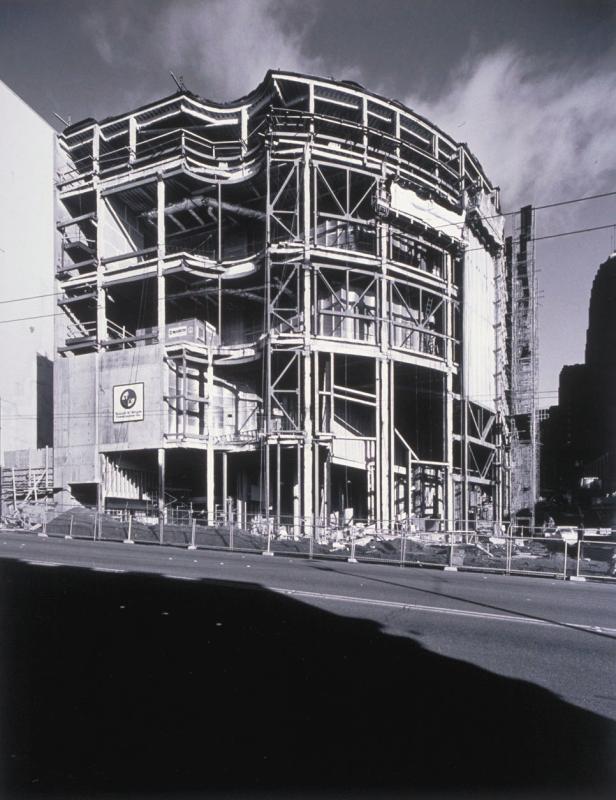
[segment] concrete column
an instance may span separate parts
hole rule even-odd
[[[313,452],[314,444],[312,412],[312,372],[311,339],[312,281],[312,272],[310,260],[310,212],[312,205],[310,179],[310,144],[306,144],[304,152],[303,171],[303,219],[304,251],[302,305],[304,328],[304,349],[302,357],[302,388],[304,444],[303,451],[303,514],[308,529],[306,533],[313,534],[310,518],[314,516],[314,489],[313,482],[314,456]]]
[[[504,284],[504,258],[501,254],[496,256],[494,261],[495,269],[494,287],[495,293],[495,323],[494,327],[495,337],[495,373],[494,377],[495,391],[495,410],[496,414],[495,425],[495,442],[496,448],[494,469],[493,508],[494,533],[499,536],[502,529],[504,498],[504,473],[503,428],[505,413],[504,404],[505,400],[504,396],[505,390],[503,380],[504,358],[504,343],[502,327],[502,322],[504,311],[503,302],[505,289]]]
[[[99,282],[97,296],[97,340],[99,344],[108,338],[106,308],[106,289],[102,287],[102,282]]]
[[[464,530],[468,530],[469,506],[469,488],[468,471],[469,467],[468,450],[469,446],[468,439],[468,400],[466,394],[462,394],[460,404],[462,419],[461,432],[462,436],[462,518]]]
[[[377,516],[380,524],[387,524],[391,522],[393,510],[391,506],[393,473],[391,439],[393,417],[392,366],[388,358],[389,340],[389,324],[388,284],[384,274],[379,278],[381,329],[381,356],[376,362],[377,382],[376,389],[377,413],[376,466]],[[383,270],[387,269],[383,263]]]
[[[165,515],[165,477],[166,457],[165,448],[158,448],[158,506],[159,528],[159,542],[163,544],[163,538]]]
[[[99,343],[107,338],[106,295],[106,291],[103,287],[103,278],[104,270],[102,261],[105,256],[105,237],[108,213],[107,202],[101,194],[98,184],[97,179],[95,188],[98,224],[96,241],[97,297],[96,302],[97,342]]]
[[[278,531],[280,527],[281,507],[281,451],[280,438],[278,438],[276,442],[276,478],[275,501],[275,507],[276,529]]]
[[[246,155],[247,150],[248,134],[248,112],[246,107],[242,107],[240,114],[240,133],[242,142],[241,146],[242,152],[242,156]]]
[[[400,141],[401,135],[400,124],[400,112],[396,110],[395,115],[395,129],[396,147],[395,151],[397,162],[396,174],[399,175],[400,163]]]
[[[317,435],[319,427],[319,354],[316,350],[313,354],[313,425],[314,433],[312,445],[313,455],[313,495],[314,499],[313,510],[313,515],[315,522],[320,518],[321,504],[320,467],[320,449]]]
[[[164,359],[165,353],[166,325],[166,298],[165,279],[163,274],[164,258],[166,253],[165,202],[165,185],[163,177],[159,174],[157,180],[157,314],[158,340],[162,347],[160,370],[161,399],[160,403],[161,425],[163,440],[167,433],[169,424],[168,415],[168,408],[164,397],[169,397],[170,370]],[[176,410],[175,414],[177,434],[178,417],[176,400]],[[178,387],[176,383],[176,397]],[[185,400],[182,405],[185,409]]]
[[[223,250],[223,243],[222,238],[223,234],[222,227],[222,185],[219,181],[217,188],[217,260],[219,264],[222,262]]]
[[[367,107],[368,103],[367,99],[364,95],[362,98],[362,125],[364,130],[362,138],[363,157],[364,163],[366,163],[368,154],[368,137],[367,133],[368,123],[368,111]]]
[[[105,507],[106,489],[105,485],[106,477],[106,462],[105,455],[101,453],[98,457],[99,465],[99,473],[97,491],[97,510],[104,513]]]
[[[315,112],[315,87],[313,82],[309,82],[308,103],[308,113],[313,116]],[[311,118],[309,130],[311,134],[314,134],[314,120]]]
[[[368,510],[368,515],[371,520],[375,520],[377,516],[376,493],[376,483],[375,479],[376,471],[376,462],[368,463],[367,476]]]
[[[213,423],[213,402],[214,398],[213,373],[213,357],[211,349],[209,347],[208,357],[207,380],[208,393],[207,414],[207,426],[208,432],[206,458],[206,490],[207,520],[209,525],[214,524],[215,488],[214,458]]]
[[[452,385],[453,377],[449,368],[444,380],[444,439],[444,461],[448,463],[445,468],[444,481],[444,514],[447,521],[452,522],[454,518],[454,492],[453,469],[453,413],[454,415]]]
[[[293,488],[293,522],[295,535],[298,535],[301,531],[302,498],[301,485],[301,443],[298,441],[296,445],[296,453],[295,480]]]
[[[329,523],[331,511],[331,453],[328,452],[324,466],[323,473],[323,491],[324,503],[323,516],[326,527],[329,528]]]
[[[389,287],[387,279],[387,259],[389,228],[386,222],[378,220],[378,231],[379,253],[381,265],[381,274],[378,281],[380,328],[380,346],[381,356],[376,364],[377,374],[377,439],[376,443],[377,455],[376,487],[377,491],[377,515],[381,525],[393,523],[393,480],[394,476],[392,439],[393,431],[393,367],[389,357],[390,340],[390,326]],[[383,164],[382,177],[383,182],[387,177],[386,166]]]
[[[468,339],[465,335],[466,325],[466,317],[468,313],[467,305],[463,297],[461,320],[462,343],[461,352],[461,362],[458,367],[460,371],[460,410],[461,418],[460,422],[461,444],[461,520],[464,530],[468,529],[469,504],[469,485],[468,474],[469,464],[468,451],[469,447],[468,438],[468,385],[467,366],[469,354],[469,344]],[[459,280],[460,285],[464,285],[464,275],[466,268],[466,254],[462,266],[462,273]],[[461,168],[464,168],[464,153],[461,149]]]
[[[381,524],[389,524],[392,520],[391,499],[391,475],[393,471],[391,461],[392,456],[390,446],[390,431],[392,408],[391,383],[390,376],[391,364],[387,361],[382,359],[377,363],[380,374],[380,400],[378,400],[380,408],[379,422],[380,470],[380,518]]]
[[[329,421],[328,432],[333,434],[334,428],[335,405],[334,390],[334,376],[335,364],[334,360],[335,356],[333,352],[329,356],[329,383],[328,388],[330,397],[329,412]]]
[[[393,525],[396,516],[395,511],[396,507],[395,502],[395,480],[394,457],[395,452],[394,443],[395,415],[395,366],[394,362],[391,358],[388,363],[389,402],[388,437],[388,454],[389,476],[389,513],[390,523]]]
[[[99,415],[100,411],[100,375],[101,363],[100,342],[107,337],[106,296],[102,284],[103,272],[102,259],[104,255],[104,238],[106,205],[101,193],[98,175],[98,166],[100,138],[100,131],[99,126],[95,124],[93,132],[93,185],[95,192],[96,211],[98,220],[98,226],[96,240],[96,336],[97,346],[94,356],[94,447],[92,455],[95,479],[98,483],[97,492],[97,511],[102,511],[103,500],[102,491],[102,474],[99,455],[100,427]]]
[[[135,160],[136,156],[137,136],[137,126],[136,119],[133,115],[129,119],[129,164],[133,164]]]
[[[100,126],[96,123],[93,128],[92,141],[92,172],[96,177],[99,173],[100,139]]]
[[[381,385],[382,381],[381,366],[381,359],[377,359],[375,365],[375,396],[376,400],[375,417],[374,465],[373,476],[374,516],[375,521],[378,527],[382,522],[383,518],[382,513],[382,454],[381,441],[382,419],[382,394]]]
[[[265,516],[268,523],[268,529],[269,531],[270,509],[271,501],[270,499],[271,495],[270,476],[271,466],[270,462],[271,458],[271,451],[269,437],[265,442],[265,450],[264,454],[265,458],[263,481],[263,496],[262,501],[264,506]]]
[[[413,488],[412,465],[412,455],[410,450],[407,451],[407,482],[406,505],[407,522],[410,526],[410,520],[413,513]]]
[[[224,518],[224,522],[227,523],[228,519],[228,453],[224,449],[222,452],[222,505]]]
[[[444,479],[444,515],[453,528],[454,510],[455,505],[454,496],[453,465],[453,373],[454,351],[453,335],[454,331],[454,308],[452,300],[453,274],[452,256],[446,253],[444,266],[447,283],[447,295],[445,313],[445,333],[447,337],[445,347],[447,370],[444,381],[444,417],[443,434],[444,440],[443,459],[446,463]]]
[[[304,430],[303,465],[303,516],[307,518],[312,516],[314,503],[313,492],[313,441],[311,395],[312,372],[310,352],[303,354],[303,399]]]
[[[163,176],[159,175],[157,182],[157,287],[158,309],[158,332],[159,342],[164,344],[165,340],[166,312],[166,304],[165,281],[163,273],[166,250],[165,215],[164,211],[165,207],[165,184]]]

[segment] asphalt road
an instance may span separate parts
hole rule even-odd
[[[337,562],[58,539],[0,532],[0,633],[4,796],[154,796],[228,796],[342,796],[455,795],[464,792],[506,795],[608,796],[616,787],[616,586]]]

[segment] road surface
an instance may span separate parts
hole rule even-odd
[[[11,789],[38,795],[79,796],[84,790],[134,797],[145,791],[176,797],[190,791],[236,791],[299,796],[347,791],[382,797],[404,792],[477,793],[606,793],[616,788],[616,586],[315,560],[116,543],[40,538],[35,535],[0,532],[1,624],[3,663],[2,708],[8,734],[7,798]]]

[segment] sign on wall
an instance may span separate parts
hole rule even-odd
[[[144,383],[135,383],[133,384],[119,385],[113,387],[113,419],[114,423],[134,421],[143,421],[144,417]]]

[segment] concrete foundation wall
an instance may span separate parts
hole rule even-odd
[[[99,434],[100,448],[104,451],[146,449],[162,447],[163,423],[163,415],[166,411],[166,405],[162,401],[163,388],[162,383],[161,362],[163,357],[162,348],[156,345],[143,348],[101,353],[100,358],[99,393]],[[144,421],[113,422],[113,386],[136,383],[144,383]]]
[[[55,408],[54,431],[54,479],[57,487],[65,487],[71,483],[83,483],[96,481],[96,429],[95,354],[85,354],[78,358],[66,359],[58,359],[54,366],[54,404]]]
[[[160,370],[161,352],[159,346],[100,354],[84,354],[76,358],[60,358],[55,363],[55,481],[58,488],[74,483],[88,483],[98,480],[99,470],[97,449],[110,452],[140,449],[153,449],[161,446],[163,426],[161,397],[162,391]],[[113,386],[134,383],[144,383],[144,421],[113,423]],[[98,432],[97,427],[97,382],[98,386]]]

